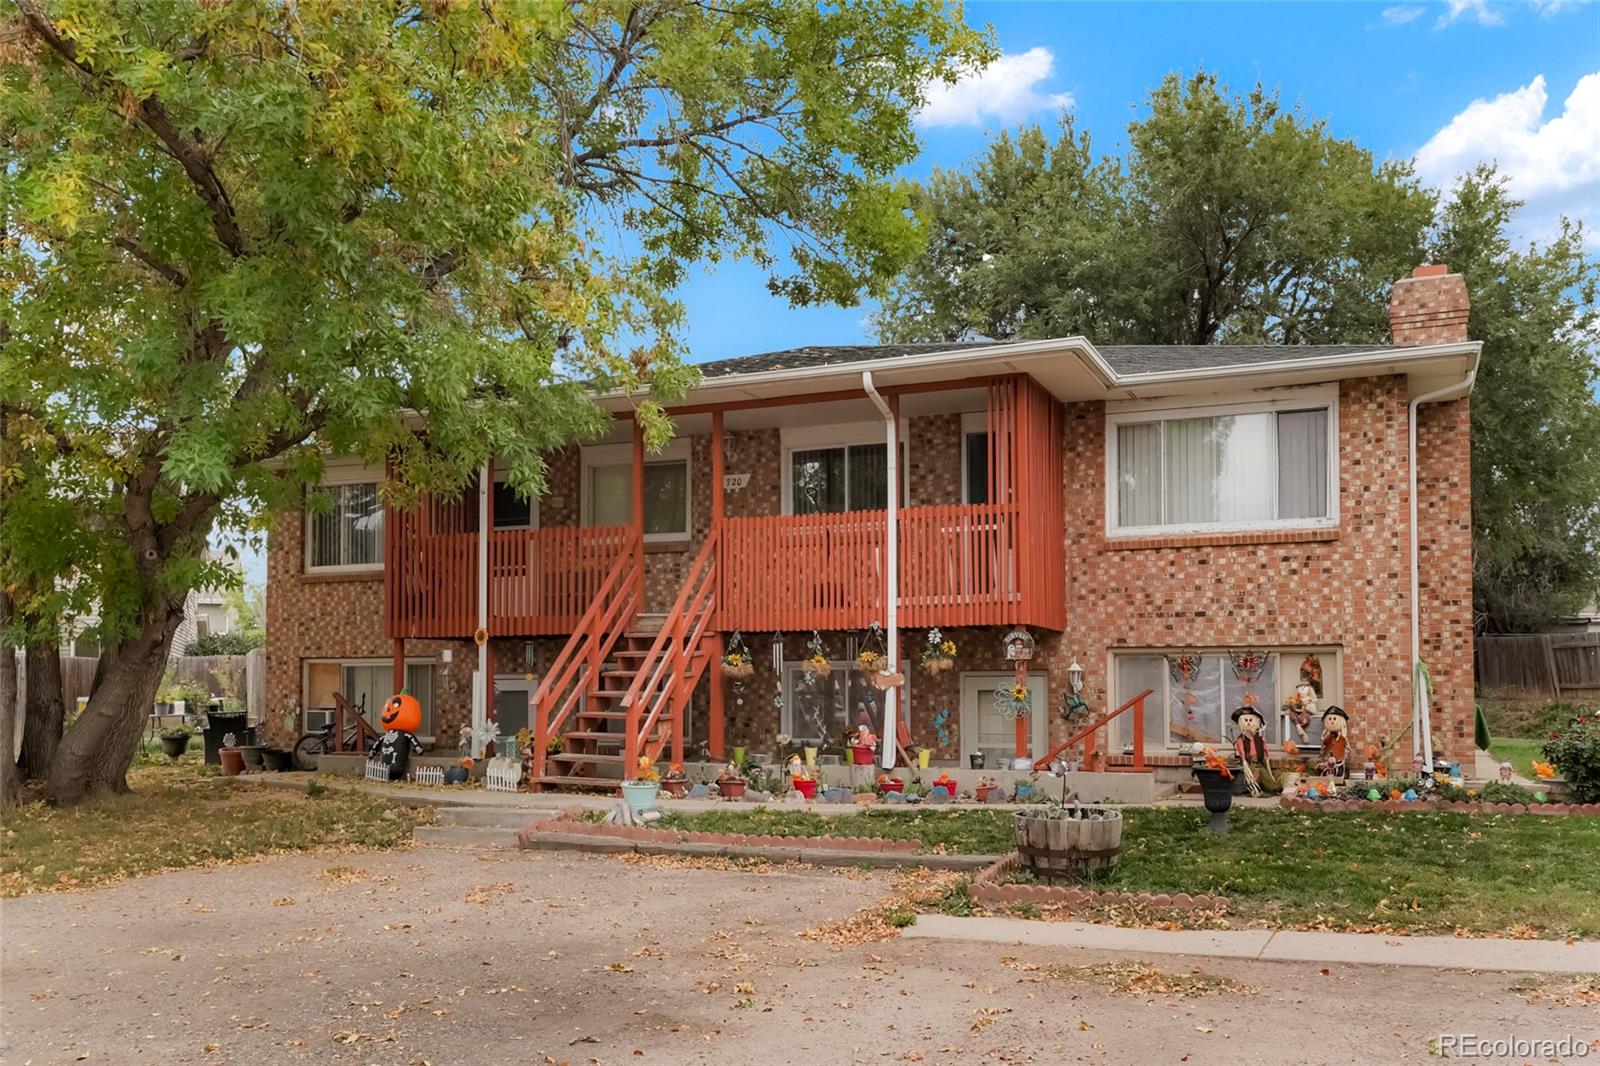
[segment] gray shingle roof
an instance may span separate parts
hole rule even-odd
[[[1097,349],[1119,375],[1192,369],[1220,368],[1299,359],[1312,359],[1380,349],[1385,345],[1340,344],[1336,345],[1121,345],[1101,346]],[[815,368],[968,349],[1006,347],[1001,342],[958,342],[870,345],[829,345],[807,346],[760,354],[717,360],[699,364],[705,379],[777,370]]]

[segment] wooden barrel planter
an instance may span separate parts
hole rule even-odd
[[[1103,806],[1076,805],[1067,807],[1016,811],[1014,818],[1015,843],[1023,864],[1037,878],[1048,881],[1086,879],[1093,871],[1113,867],[1120,856],[1123,822],[1120,811]]]

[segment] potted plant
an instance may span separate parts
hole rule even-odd
[[[186,726],[179,726],[162,730],[159,735],[161,745],[164,752],[168,757],[175,761],[181,757],[187,750],[192,734],[191,730]]]
[[[818,783],[810,770],[803,763],[799,755],[791,757],[788,765],[791,787],[806,799],[810,800],[816,798]]]
[[[620,787],[623,799],[630,811],[637,814],[653,806],[661,790],[661,777],[650,757],[641,755],[638,760],[634,776],[623,781]]]
[[[243,758],[236,744],[235,734],[228,732],[222,738],[221,745],[218,750],[219,759],[223,774],[227,776],[235,776],[244,773],[244,763]]]
[[[1206,747],[1193,760],[1192,773],[1201,786],[1204,803],[1211,816],[1209,827],[1214,833],[1228,833],[1228,816],[1234,793],[1234,775],[1226,760],[1212,749]]]
[[[737,764],[730,762],[720,770],[716,779],[716,785],[719,796],[725,799],[737,799],[743,796],[746,790],[746,780]]]
[[[904,781],[887,773],[878,775],[877,785],[879,793],[900,793],[904,791]]]
[[[990,795],[998,785],[997,779],[991,776],[980,778],[978,783],[975,787],[975,795],[978,803],[986,803]]]
[[[753,660],[742,644],[730,648],[722,658],[721,666],[724,676],[734,680],[742,680],[750,678],[754,672]]]
[[[859,726],[850,739],[850,747],[854,765],[872,765],[874,756],[878,742],[878,737],[871,731],[869,727],[863,724]]]
[[[462,757],[457,765],[449,767],[444,770],[443,777],[444,784],[448,785],[468,783],[471,775],[471,771],[475,764],[471,757]]]
[[[681,798],[687,794],[690,784],[688,777],[681,764],[673,764],[662,778],[661,783],[661,790],[667,794],[676,798]]]
[[[958,792],[958,784],[955,779],[951,778],[947,771],[942,771],[940,775],[929,784],[930,793],[933,788],[944,788],[950,797],[954,798]]]
[[[292,769],[292,751],[285,748],[268,746],[262,749],[264,769],[269,772],[284,772]]]

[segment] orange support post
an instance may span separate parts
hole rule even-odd
[[[724,758],[726,721],[725,696],[721,660],[725,652],[724,638],[721,633],[714,633],[710,639],[711,661],[709,665],[709,703],[708,750],[711,758],[719,761]]]
[[[392,689],[393,693],[400,693],[405,688],[405,637],[396,637],[393,642]]]
[[[1015,739],[1016,757],[1025,759],[1029,754],[1029,730],[1030,716],[1019,716],[1015,721]]]

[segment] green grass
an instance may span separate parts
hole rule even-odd
[[[216,781],[216,768],[201,764],[198,751],[193,750],[175,765],[164,758],[141,758],[130,773],[131,795],[89,802],[69,809],[55,809],[36,801],[7,816],[0,838],[0,896],[113,883],[132,876],[265,855],[328,847],[341,849],[386,848],[408,845],[413,825],[432,820],[431,808],[413,809],[351,790],[327,789],[319,796],[234,781]]]
[[[1218,836],[1205,831],[1206,813],[1194,808],[1127,808],[1121,861],[1094,883],[1099,887],[1152,892],[1226,895],[1237,918],[1270,923],[1332,928],[1391,927],[1417,933],[1462,930],[1481,933],[1525,930],[1543,936],[1600,936],[1600,821],[1583,817],[1492,816],[1439,813],[1304,814],[1255,808],[1232,811],[1232,833]],[[663,824],[686,829],[802,836],[828,834],[920,839],[928,850],[989,854],[1010,851],[1012,835],[1010,812],[981,810],[870,810],[832,818],[806,813],[758,808],[670,815]]]
[[[1541,746],[1544,741],[1528,739],[1507,739],[1493,738],[1490,753],[1494,759],[1501,761],[1510,761],[1517,773],[1530,780],[1538,780],[1531,764],[1537,759],[1543,761]]]

